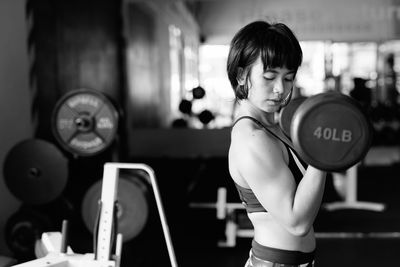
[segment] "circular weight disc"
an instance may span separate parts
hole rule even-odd
[[[104,140],[109,140],[114,139],[114,136],[116,132],[116,124],[114,118],[113,110],[109,108],[108,107],[107,105],[103,105],[99,110],[95,116],[95,120],[96,124],[95,126],[96,134],[101,138]]]
[[[67,183],[68,175],[68,161],[56,146],[44,140],[33,139],[29,139],[16,144],[9,152],[6,157],[4,163],[4,174],[5,182],[11,193],[23,202],[31,204],[42,204],[50,202],[61,195]]]
[[[369,123],[355,101],[349,97],[338,93],[323,93],[311,97],[302,104],[295,113],[292,121],[291,130],[291,134],[294,145],[305,161],[317,168],[328,171],[337,171],[344,170],[355,164],[364,157],[370,147],[371,139],[371,128]]]
[[[117,134],[118,122],[118,111],[106,96],[99,92],[90,90],[76,90],[67,94],[58,101],[53,112],[53,134],[62,147],[72,153],[81,156],[91,156],[100,153],[109,147],[113,142]]]
[[[138,177],[120,177],[118,181],[117,209],[118,227],[118,231],[122,233],[124,242],[131,240],[141,233],[147,222],[149,215],[149,207],[147,197],[147,191],[146,186]],[[102,181],[100,180],[92,185],[86,193],[82,203],[82,209],[81,211],[84,223],[88,230],[93,233],[93,231],[97,214],[99,200],[101,199]]]
[[[291,122],[294,114],[297,109],[307,98],[308,97],[304,97],[300,96],[291,100],[288,105],[281,110],[279,116],[279,124],[282,130],[288,138],[289,136],[290,138],[290,132]]]
[[[5,228],[5,239],[7,244],[12,251],[19,257],[23,258],[28,257],[30,258],[35,256],[34,253],[35,244],[36,240],[40,239],[42,233],[50,230],[51,223],[49,217],[34,210],[30,206],[29,208],[22,206],[19,210],[10,216],[6,223]]]

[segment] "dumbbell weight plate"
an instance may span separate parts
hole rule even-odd
[[[370,123],[362,112],[357,102],[350,97],[336,92],[324,93],[310,97],[301,104],[293,116],[290,133],[294,145],[305,161],[317,168],[328,171],[339,171],[347,169],[361,160],[369,150],[372,138],[372,129]]]
[[[307,99],[307,97],[299,96],[300,97],[293,98],[286,107],[282,108],[282,109],[279,114],[279,124],[282,130],[286,136],[290,138],[290,131],[291,121],[295,112],[300,105]]]
[[[100,153],[109,147],[113,142],[117,134],[118,120],[118,113],[116,108],[106,96],[99,92],[91,90],[76,90],[67,94],[58,101],[53,112],[53,133],[56,139],[65,150],[79,156],[91,156]]]

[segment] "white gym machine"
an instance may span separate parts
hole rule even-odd
[[[335,202],[329,203],[324,204],[323,207],[329,211],[333,211],[343,209],[350,209],[369,210],[378,212],[382,212],[385,208],[385,204],[372,202],[361,201],[357,199],[357,191],[358,169],[358,163],[342,173],[332,173],[334,185],[337,190],[339,194],[342,192],[344,200]],[[337,189],[344,188],[344,190],[339,190]]]
[[[41,245],[43,253],[47,255],[40,258],[16,265],[14,267],[120,267],[121,256],[123,239],[121,234],[117,234],[114,244],[113,233],[114,226],[117,222],[114,221],[114,210],[117,199],[119,171],[121,169],[126,169],[141,170],[147,173],[153,190],[167,248],[170,261],[171,267],[177,267],[176,259],[171,239],[154,172],[148,165],[136,163],[105,163],[104,168],[101,198],[99,204],[99,218],[97,230],[97,236],[94,253],[80,254],[73,253],[72,249],[67,245],[67,223],[63,221],[62,233],[58,232],[50,232],[42,234]],[[115,251],[111,250],[115,244]]]

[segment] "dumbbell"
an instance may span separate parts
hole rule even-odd
[[[287,106],[280,111],[279,116],[279,124],[286,135],[292,140],[294,147],[304,161],[313,166],[322,170],[336,172],[345,170],[359,162],[367,153],[371,144],[372,138],[372,127],[369,121],[363,112],[358,102],[349,96],[336,92],[328,92],[314,95],[307,98],[301,97],[293,99]]]
[[[186,115],[188,115],[192,117],[197,117],[198,120],[205,126],[215,119],[215,114],[211,111],[207,109],[202,110],[201,112],[196,114],[192,112],[192,101],[186,99],[182,99],[178,106],[179,111]],[[192,90],[205,90],[203,89],[198,89],[202,87],[196,87],[196,88]],[[201,91],[196,94],[201,95]],[[182,121],[178,121],[179,124]],[[201,96],[196,96],[199,97]],[[183,125],[186,126],[188,125]]]
[[[308,97],[303,96],[299,96],[297,97],[292,99],[288,104],[288,105],[281,109],[280,113],[279,114],[279,124],[282,130],[286,136],[290,138],[290,133],[291,121],[293,117],[293,116],[297,109],[307,98]]]

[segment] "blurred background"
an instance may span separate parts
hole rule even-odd
[[[330,174],[322,208],[315,225],[319,246],[316,266],[374,266],[398,262],[396,252],[400,247],[400,198],[397,192],[400,156],[400,81],[400,0],[246,0],[0,0],[0,109],[0,253],[4,259],[0,266],[32,260],[40,254],[35,244],[43,232],[60,230],[63,218],[70,221],[70,246],[78,253],[92,253],[93,229],[104,162],[138,162],[147,164],[155,170],[179,266],[243,266],[247,258],[251,240],[246,233],[251,228],[241,209],[231,210],[222,218],[215,215],[219,189],[226,189],[225,201],[236,204],[239,200],[229,176],[227,165],[230,127],[235,107],[234,96],[226,74],[226,63],[230,40],[241,27],[254,20],[280,21],[288,24],[301,42],[304,58],[296,79],[297,93],[307,96],[332,90],[351,96],[359,102],[372,124],[374,133],[371,147],[365,158],[350,172]],[[165,251],[152,191],[143,173],[138,171],[123,173],[125,183],[119,193],[123,213],[120,217],[125,237],[122,266],[169,266],[165,263],[151,256],[154,251]],[[79,114],[79,124],[70,129],[75,114]]]

